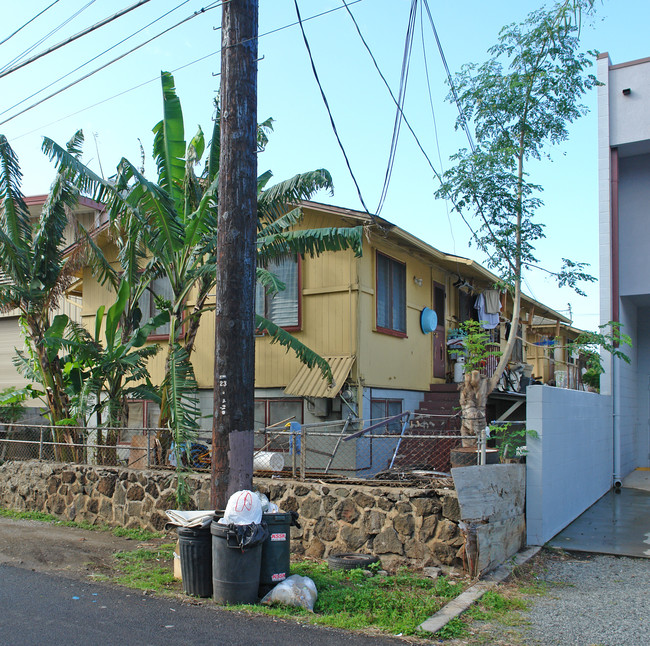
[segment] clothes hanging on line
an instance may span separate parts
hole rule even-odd
[[[484,291],[485,305],[485,309],[486,313],[491,314],[499,314],[501,309],[501,305],[500,292],[494,289]]]
[[[484,294],[481,293],[475,300],[474,307],[478,313],[478,317],[482,327],[487,330],[491,330],[498,326],[500,317],[498,313],[488,313],[486,310]]]

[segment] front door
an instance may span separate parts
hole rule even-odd
[[[446,297],[445,288],[442,284],[433,283],[433,308],[437,316],[437,326],[433,334],[433,378],[446,379],[446,350],[445,327],[445,299]]]

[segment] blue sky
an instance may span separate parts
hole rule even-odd
[[[211,128],[212,103],[219,81],[220,9],[215,8],[184,24],[79,84],[0,126],[21,159],[25,194],[46,193],[54,172],[39,149],[44,135],[63,143],[80,127],[86,136],[84,161],[110,176],[121,156],[140,161],[139,137],[148,156],[146,170],[152,176],[156,167],[151,159],[152,127],[161,117],[159,71],[173,70],[184,111],[188,141],[199,123],[207,133]],[[271,169],[279,180],[301,171],[324,167],[334,175],[335,195],[315,198],[349,208],[362,208],[333,134],[311,70],[300,31],[294,26],[260,38],[258,118],[274,117],[275,130],[268,148],[259,158],[259,172]],[[369,210],[376,208],[383,183],[395,113],[394,105],[344,9],[305,22],[305,28],[336,124]],[[595,91],[583,100],[591,112],[570,127],[571,140],[552,150],[553,162],[545,161],[532,170],[532,179],[543,185],[545,206],[540,213],[548,237],[538,245],[538,257],[548,269],[558,268],[561,256],[590,263],[595,276],[598,264],[596,106]],[[151,27],[61,81],[57,79],[176,6],[183,0],[154,0],[100,30],[0,80],[0,121],[209,4],[209,0],[190,0]],[[388,194],[381,215],[440,249],[483,261],[476,249],[468,247],[469,231],[460,218],[432,196],[438,183],[408,130],[403,126]],[[436,169],[447,168],[449,156],[467,142],[454,128],[456,110],[444,101],[447,92],[444,70],[428,24],[423,23],[424,44],[418,15],[405,108],[406,115]],[[430,1],[431,12],[452,73],[468,62],[482,62],[502,25],[521,20],[541,3],[532,0],[448,3]],[[583,48],[609,52],[614,64],[650,55],[646,32],[650,19],[650,3],[645,0],[597,0],[596,19],[582,29]],[[350,7],[393,91],[397,93],[410,0],[361,0]],[[530,274],[525,291],[562,312],[571,305],[576,326],[594,328],[598,322],[597,286],[589,287],[587,299],[558,287],[542,274]],[[0,68],[91,1],[87,0],[60,0],[49,11],[0,46]],[[41,50],[132,3],[95,0],[77,17],[33,51]],[[296,22],[293,0],[260,0],[260,35]],[[2,40],[54,0],[34,0],[3,7]],[[303,19],[342,6],[340,0],[298,0]],[[52,87],[17,107],[10,107],[52,82]],[[423,50],[426,54],[431,96],[429,100]],[[151,80],[137,90],[128,89]]]

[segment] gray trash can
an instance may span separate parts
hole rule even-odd
[[[257,603],[263,540],[267,537],[266,525],[239,526],[219,524],[215,519],[211,524],[210,530],[212,537],[212,573],[213,599],[219,604],[252,604]],[[245,536],[246,528],[250,528],[254,535]]]

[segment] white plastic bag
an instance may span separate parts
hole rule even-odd
[[[232,494],[227,504],[223,518],[219,522],[223,524],[250,525],[251,523],[260,524],[262,519],[262,508],[260,500],[257,494],[249,490],[242,490]]]
[[[292,575],[277,585],[268,593],[264,597],[260,603],[267,605],[280,604],[299,607],[302,607],[312,612],[317,598],[317,590],[315,584],[311,578],[298,575]]]

